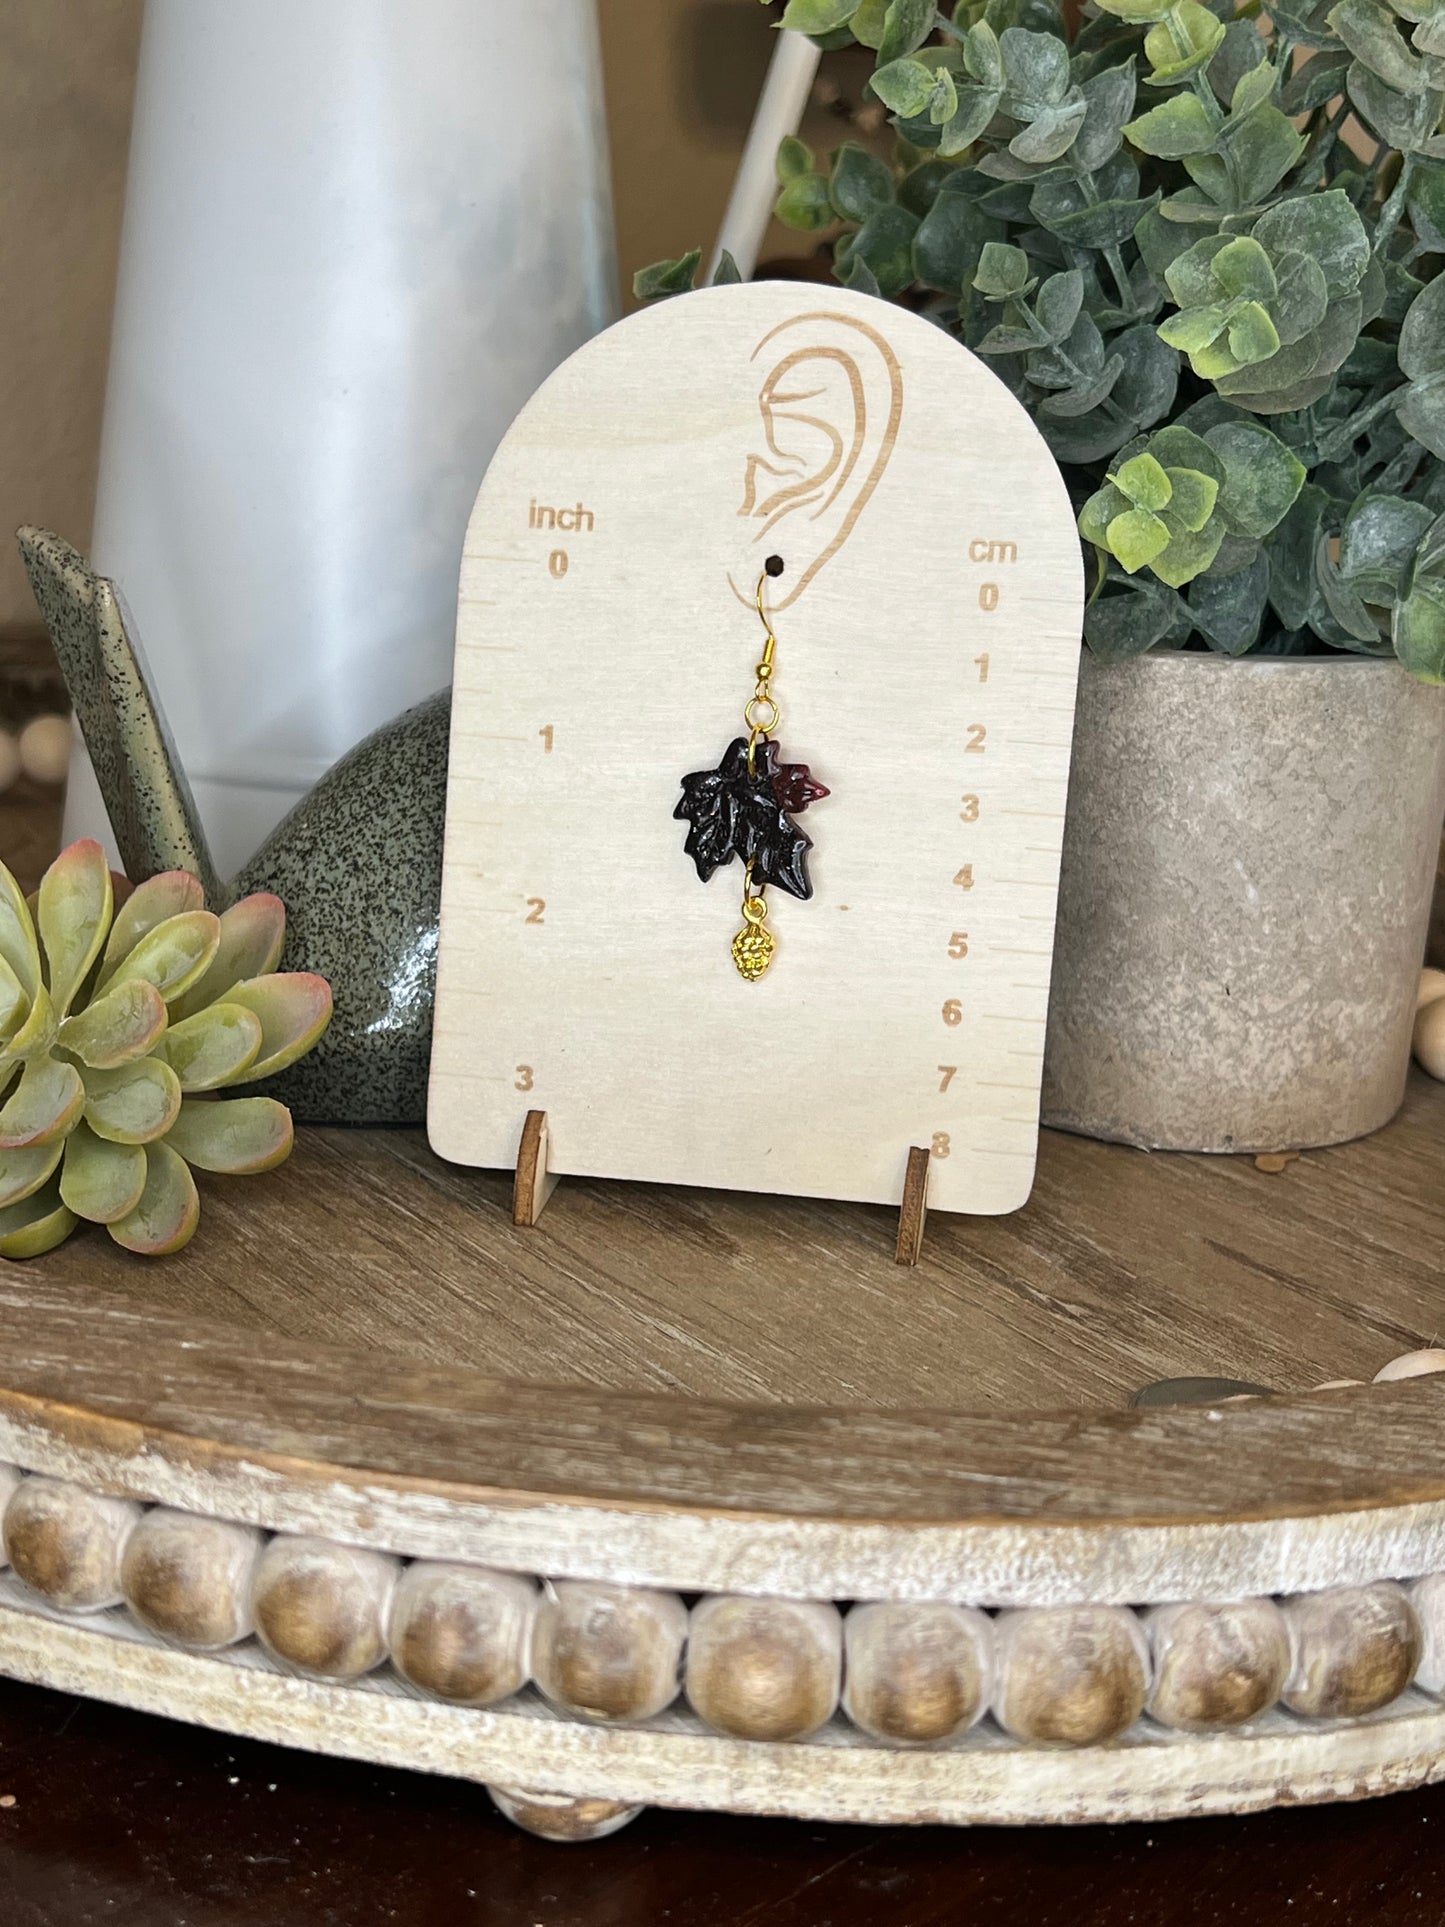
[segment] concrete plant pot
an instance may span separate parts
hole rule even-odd
[[[1103,663],[1083,652],[1043,1086],[1043,1120],[1050,1125],[1145,1147],[1225,1152],[1275,1150],[1353,1139],[1385,1124],[1401,1102],[1445,804],[1445,688],[1417,684],[1392,660],[1352,657],[1228,659],[1208,653],[1159,652],[1125,663]]]

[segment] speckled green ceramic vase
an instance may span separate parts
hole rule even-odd
[[[266,1086],[304,1123],[382,1124],[423,1122],[434,1002],[450,697],[444,690],[383,727],[341,759],[278,827],[233,883],[218,880],[192,799],[137,659],[112,584],[94,574],[77,551],[49,532],[27,527],[20,535],[22,553],[85,737],[127,874],[135,883],[166,869],[187,869],[201,879],[209,906],[219,911],[244,894],[272,890],[287,906],[287,939],[282,968],[318,972],[331,983],[336,1014],[316,1051]]]

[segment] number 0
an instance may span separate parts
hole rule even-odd
[[[567,552],[561,549],[557,549],[550,553],[548,560],[549,571],[554,578],[559,580],[567,574],[569,564]]]

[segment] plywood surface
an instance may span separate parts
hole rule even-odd
[[[989,1221],[930,1216],[921,1264],[903,1273],[892,1262],[893,1221],[884,1209],[588,1180],[564,1180],[534,1231],[512,1226],[510,1175],[467,1171],[436,1160],[419,1132],[302,1131],[291,1163],[261,1180],[203,1180],[203,1219],[196,1241],[177,1258],[150,1263],[121,1252],[100,1233],[81,1234],[48,1258],[6,1271],[16,1284],[77,1287],[303,1342],[359,1346],[377,1356],[475,1368],[500,1377],[746,1401],[989,1411],[1121,1406],[1137,1384],[1175,1374],[1225,1374],[1297,1391],[1340,1377],[1370,1377],[1391,1355],[1445,1338],[1445,1088],[1415,1073],[1401,1117],[1369,1141],[1305,1154],[1271,1177],[1247,1160],[1155,1155],[1046,1132],[1034,1197],[1018,1215]]]
[[[997,1214],[1023,1202],[1033,1169],[1054,911],[1068,774],[1083,587],[1074,517],[1049,452],[1017,402],[986,364],[917,315],[844,290],[765,282],[699,291],[633,315],[580,349],[529,401],[493,458],[470,523],[461,572],[430,1132],[445,1156],[479,1166],[513,1156],[527,1111],[545,1108],[556,1170],[896,1204],[910,1146],[931,1149],[931,1208]],[[779,761],[806,764],[831,793],[806,809],[811,899],[768,893],[776,956],[761,982],[743,982],[729,959],[745,883],[740,858],[701,883],[674,815],[684,776],[714,769],[740,734],[764,638],[753,600],[769,556]]]

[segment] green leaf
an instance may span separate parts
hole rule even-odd
[[[1214,151],[1217,130],[1198,97],[1192,93],[1180,93],[1171,96],[1122,129],[1125,136],[1138,150],[1159,158],[1170,159]]]
[[[171,1017],[186,1017],[221,999],[234,983],[243,983],[247,977],[266,977],[281,961],[281,951],[285,946],[285,904],[269,890],[257,890],[222,912],[222,929],[210,969],[185,995],[171,1000]]]
[[[1081,169],[1091,173],[1102,166],[1117,152],[1134,104],[1137,84],[1133,59],[1123,65],[1105,69],[1083,82],[1081,90],[1087,112],[1072,147],[1073,163]]]
[[[884,18],[884,28],[877,50],[880,65],[913,53],[927,40],[934,30],[937,18],[937,9],[932,0],[890,0]]]
[[[1002,299],[1022,293],[1031,283],[1029,259],[1023,250],[1010,244],[989,241],[983,246],[973,281],[974,287],[991,298]]]
[[[1439,277],[1429,283],[1412,302],[1401,327],[1398,349],[1398,360],[1402,372],[1413,381],[1445,371],[1445,277]]]
[[[1445,584],[1431,582],[1418,584],[1395,608],[1392,626],[1392,640],[1396,655],[1407,670],[1420,681],[1433,684],[1445,683]]]
[[[1427,148],[1439,125],[1443,95],[1432,88],[1415,95],[1400,94],[1356,59],[1347,75],[1347,92],[1351,102],[1373,132],[1387,144],[1403,153],[1415,153]]]
[[[48,986],[57,1017],[62,1018],[99,957],[109,929],[112,910],[112,883],[107,859],[99,842],[88,839],[73,843],[58,856],[43,875],[38,892],[38,931],[48,967]]]
[[[701,257],[701,249],[695,249],[678,259],[660,261],[637,271],[633,280],[634,297],[642,301],[649,301],[692,290]]]
[[[916,216],[895,203],[876,208],[854,237],[849,259],[851,265],[864,264],[874,277],[878,291],[885,299],[893,299],[911,285],[913,278],[913,245],[920,224]]]
[[[1259,302],[1272,300],[1279,290],[1269,256],[1257,240],[1247,235],[1225,240],[1225,245],[1214,254],[1210,266],[1215,280],[1228,294]]]
[[[131,1213],[108,1225],[109,1235],[119,1244],[144,1256],[166,1255],[182,1248],[194,1233],[199,1217],[199,1200],[191,1173],[183,1158],[164,1143],[153,1143],[146,1148],[146,1179],[139,1202]]]
[[[234,986],[226,999],[251,1011],[261,1020],[263,1035],[260,1055],[240,1077],[249,1083],[276,1074],[310,1050],[324,1032],[332,1016],[331,989],[323,978],[307,973],[279,973]]]
[[[0,1151],[0,1210],[29,1198],[44,1186],[58,1167],[66,1139],[57,1136],[48,1141],[12,1150]]]
[[[1248,422],[1225,422],[1208,430],[1204,438],[1224,469],[1216,510],[1224,527],[1232,534],[1261,538],[1273,531],[1292,507],[1304,483],[1307,470],[1290,449],[1264,425]]]
[[[1070,90],[1069,49],[1055,33],[1041,33],[1010,26],[998,37],[1006,83],[1004,111],[1015,118],[1024,119],[1040,109],[1063,104]]]
[[[1410,384],[1396,409],[1398,420],[1410,435],[1438,458],[1445,460],[1445,374],[1437,374]]]
[[[1270,568],[1269,598],[1276,615],[1286,630],[1300,629],[1307,623],[1315,597],[1314,556],[1329,499],[1322,488],[1306,484],[1266,545]]]
[[[1284,86],[1280,101],[1281,110],[1291,117],[1309,113],[1343,95],[1351,57],[1347,52],[1336,51],[1320,54],[1302,64]]]
[[[876,70],[869,83],[875,96],[892,112],[907,118],[917,117],[928,110],[934,87],[934,73],[928,66],[914,59],[900,59]]]
[[[1147,78],[1152,86],[1176,82],[1207,64],[1225,40],[1225,25],[1197,0],[1177,0],[1160,22],[1145,37],[1144,51],[1152,69]]]
[[[1172,490],[1169,505],[1170,517],[1192,534],[1202,530],[1213,514],[1219,486],[1213,477],[1188,468],[1169,467],[1166,471]]]
[[[1329,297],[1324,275],[1318,264],[1308,255],[1285,250],[1277,257],[1275,264],[1279,279],[1277,293],[1269,307],[1281,344],[1294,343],[1319,326],[1327,312]]]
[[[1348,512],[1341,532],[1338,565],[1342,576],[1366,603],[1391,604],[1403,587],[1417,548],[1434,519],[1432,512],[1424,503],[1387,495],[1367,494],[1357,499]]]
[[[186,1100],[166,1141],[191,1165],[213,1173],[252,1174],[276,1168],[291,1153],[294,1136],[291,1117],[285,1106],[268,1097],[253,1097],[214,1102]]]
[[[1112,483],[1107,483],[1088,498],[1079,513],[1078,524],[1084,538],[1102,548],[1108,548],[1108,525],[1119,516],[1128,512],[1132,505],[1127,496]]]
[[[1153,455],[1146,452],[1138,455],[1123,464],[1111,478],[1116,486],[1136,507],[1158,511],[1170,505],[1172,486],[1166,471]]]
[[[996,88],[963,85],[957,88],[958,105],[954,115],[942,128],[939,150],[942,155],[953,156],[961,153],[981,135],[992,120],[998,108],[1001,92]]]
[[[735,259],[729,250],[723,248],[719,253],[718,261],[711,278],[710,285],[714,287],[741,284],[742,276]]]
[[[168,1029],[157,1048],[157,1055],[174,1070],[183,1093],[207,1091],[236,1080],[256,1061],[262,1047],[262,1024],[253,1012],[241,1006],[221,1002],[203,1010]]]
[[[1259,62],[1240,76],[1233,87],[1230,98],[1231,114],[1243,117],[1256,107],[1272,99],[1277,75],[1252,27],[1248,31],[1255,40],[1259,51]]]
[[[985,20],[977,20],[968,28],[962,46],[964,65],[971,77],[985,87],[1002,89],[1005,81],[1005,71],[1001,46],[994,28]]]
[[[1358,286],[1370,257],[1369,240],[1358,212],[1344,192],[1337,189],[1285,199],[1262,215],[1251,230],[1254,237],[1273,257],[1290,248],[1310,256],[1322,269],[1331,298],[1352,293]]]
[[[1070,148],[1086,114],[1086,102],[1081,98],[1060,106],[1040,109],[1027,124],[1008,142],[1008,150],[1016,159],[1031,164],[1046,164],[1058,159]]]
[[[1053,343],[1062,343],[1068,338],[1078,317],[1083,302],[1084,278],[1081,270],[1073,269],[1049,277],[1039,288],[1035,301],[1035,316]]]
[[[1132,508],[1109,523],[1106,546],[1128,572],[1132,574],[1153,561],[1169,546],[1171,538],[1168,526],[1159,516],[1144,508]]]
[[[1231,656],[1243,655],[1258,642],[1266,607],[1269,570],[1263,551],[1259,549],[1246,567],[1225,575],[1206,573],[1196,576],[1189,585],[1188,606],[1196,627],[1214,649]]]
[[[1177,0],[1098,0],[1102,11],[1135,25],[1141,25],[1162,20],[1177,5]]]
[[[102,984],[113,975],[119,965],[151,931],[171,917],[204,909],[204,893],[199,880],[187,871],[175,870],[157,874],[139,885],[116,912],[102,960],[101,977]]]
[[[1085,608],[1084,635],[1091,652],[1104,660],[1122,660],[1142,654],[1165,639],[1177,617],[1179,597],[1152,578],[1127,580],[1112,594],[1098,597]]]
[[[1424,91],[1427,79],[1424,63],[1408,49],[1396,26],[1391,10],[1376,0],[1341,0],[1326,17],[1345,46],[1384,84],[1401,94],[1414,95]]]
[[[27,1062],[18,1083],[0,1111],[0,1152],[15,1151],[63,1137],[78,1118],[86,1100],[80,1075],[73,1066],[46,1055]]]
[[[913,242],[913,273],[923,286],[956,295],[971,284],[984,243],[1001,235],[1002,225],[983,214],[969,195],[961,192],[940,191],[921,223]]]
[[[782,27],[808,35],[826,34],[847,23],[858,7],[859,0],[788,0],[780,23]]]
[[[180,1107],[181,1095],[180,1083],[170,1067],[154,1058],[146,1058],[111,1071],[85,1071],[84,1076],[86,1097],[85,1121],[96,1135],[121,1144],[144,1144],[159,1138],[168,1130]]]
[[[24,895],[7,867],[0,862],[0,956],[22,988],[27,1000],[34,1000],[41,985],[41,967],[38,943],[30,911]]]
[[[813,150],[804,142],[792,134],[781,139],[775,160],[775,171],[778,184],[782,186],[791,180],[813,171],[815,162]]]
[[[117,986],[68,1019],[59,1027],[58,1042],[90,1068],[109,1069],[146,1054],[165,1030],[168,1014],[164,999],[152,984],[137,981]]]
[[[136,981],[151,983],[167,1002],[180,997],[206,973],[218,951],[220,935],[219,918],[205,910],[190,910],[170,917],[150,930],[108,975],[103,973],[99,981],[102,992]]]
[[[885,30],[888,0],[862,0],[848,22],[851,33],[858,43],[876,50],[880,44]]]
[[[1225,330],[1230,316],[1230,304],[1221,302],[1202,307],[1185,309],[1161,323],[1158,330],[1161,340],[1189,355],[1199,371],[1196,358],[1211,346]]]
[[[1299,159],[1304,149],[1304,138],[1279,109],[1267,103],[1256,107],[1241,118],[1231,118],[1221,136],[1221,146],[1227,150],[1234,172],[1238,207],[1247,207],[1260,203],[1270,194]]]
[[[1158,195],[1143,199],[1110,196],[1102,201],[1089,201],[1078,181],[1058,179],[1040,181],[1031,194],[1029,209],[1037,223],[1072,246],[1097,249],[1121,245],[1130,240],[1140,219],[1156,205]]]
[[[43,1254],[57,1247],[76,1228],[76,1218],[60,1199],[58,1188],[53,1179],[24,1200],[0,1209],[0,1256],[13,1260],[22,1260]]]
[[[1181,527],[1172,530],[1167,546],[1152,559],[1151,565],[1156,575],[1168,585],[1177,589],[1201,574],[1213,562],[1226,533],[1218,518],[1214,518],[1200,531],[1188,531]]]
[[[774,213],[787,227],[803,231],[817,231],[831,226],[836,218],[830,197],[828,181],[818,173],[795,177],[787,183],[774,204]]]
[[[77,1216],[91,1222],[110,1223],[126,1216],[138,1205],[146,1177],[146,1151],[139,1145],[123,1145],[98,1137],[82,1121],[67,1140],[58,1191],[64,1203]]]
[[[927,106],[928,117],[936,125],[951,124],[956,114],[958,106],[958,91],[952,75],[946,68],[940,68],[935,71],[932,91]]]
[[[857,144],[847,143],[837,150],[828,184],[829,196],[835,211],[841,218],[862,223],[879,208],[893,203],[894,181],[891,168]]]
[[[1236,367],[1248,366],[1266,359],[1277,351],[1280,345],[1279,335],[1266,308],[1257,301],[1243,301],[1232,310],[1227,329],[1229,348]],[[1196,365],[1197,372],[1204,372]]]

